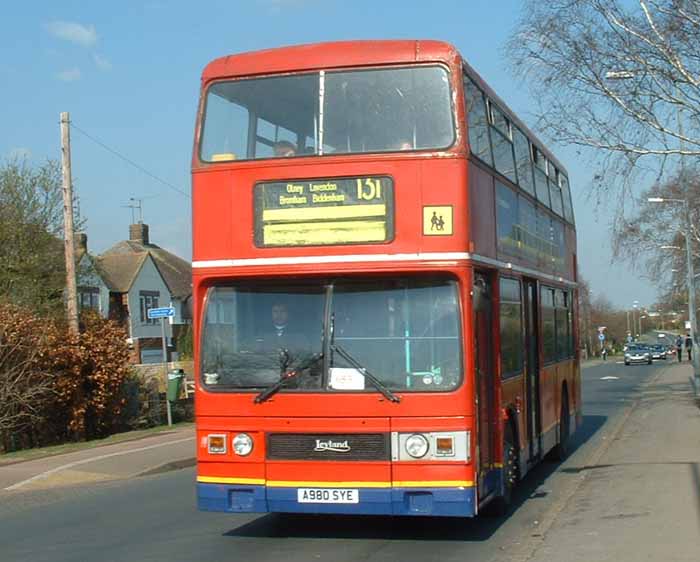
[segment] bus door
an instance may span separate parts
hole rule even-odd
[[[525,323],[525,337],[527,392],[526,403],[527,421],[527,437],[529,444],[529,458],[532,463],[541,456],[542,449],[541,436],[541,407],[539,370],[539,345],[538,318],[537,286],[536,281],[529,279],[523,279]]]
[[[477,409],[477,428],[479,451],[479,488],[481,497],[485,496],[491,491],[486,488],[487,484],[484,480],[495,462],[493,440],[495,426],[494,421],[494,389],[493,330],[493,310],[492,287],[487,272],[476,272],[474,279],[474,319],[476,391]]]

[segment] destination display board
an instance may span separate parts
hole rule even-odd
[[[391,178],[383,176],[364,176],[362,177],[282,181],[260,183],[255,186],[255,243],[257,247],[333,245],[388,242],[394,238],[393,182]]]

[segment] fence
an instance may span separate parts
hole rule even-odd
[[[168,362],[166,370],[163,363],[149,364],[137,364],[132,366],[135,377],[135,387],[132,393],[139,394],[128,399],[132,407],[139,410],[139,416],[142,425],[158,425],[165,423],[166,413],[165,394],[167,390],[167,373],[174,370],[181,370],[186,374],[179,400],[172,404],[174,421],[189,420],[193,419],[193,403],[192,399],[194,388],[194,370],[192,361]]]

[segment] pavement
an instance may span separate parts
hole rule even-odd
[[[569,562],[650,561],[697,562],[700,558],[700,410],[693,395],[691,382],[692,368],[686,363],[674,363],[662,368],[644,387],[641,393],[605,441],[587,460],[584,465],[564,468],[580,478],[558,508],[531,538],[531,544],[525,555],[516,558],[530,562],[560,560]]]
[[[195,434],[193,425],[189,424],[185,427],[162,432],[138,439],[112,444],[0,466],[0,493],[40,489],[111,480],[131,478],[164,470],[195,465]]]

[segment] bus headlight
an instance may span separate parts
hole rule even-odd
[[[422,458],[427,454],[429,447],[429,443],[426,437],[420,434],[413,434],[405,440],[405,450],[412,458]]]
[[[253,446],[253,440],[248,434],[244,433],[239,433],[233,438],[232,445],[233,449],[235,453],[240,456],[246,456],[252,452]]]

